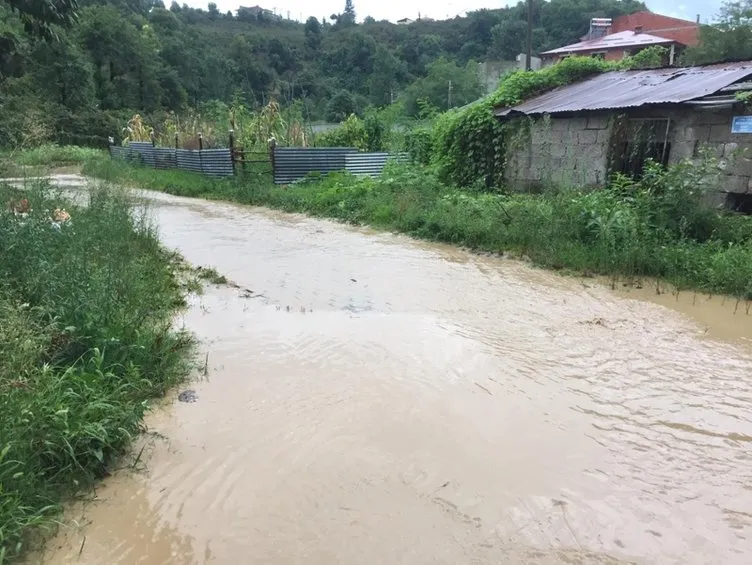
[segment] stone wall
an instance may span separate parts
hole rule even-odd
[[[719,192],[740,194],[752,193],[752,134],[731,134],[731,128],[733,117],[742,113],[739,109],[717,110],[674,111],[672,115],[670,164],[686,158],[694,159],[700,156],[703,146],[711,151],[716,157],[720,158],[724,171],[719,188]]]
[[[518,121],[520,131],[509,140],[505,175],[510,187],[528,188],[550,184],[580,186],[602,186],[607,178],[607,152],[610,134],[610,122],[607,114],[591,114],[586,116],[563,118],[556,117],[533,120],[522,118]]]
[[[604,185],[608,178],[610,139],[613,128],[612,120],[617,114],[589,113],[570,117],[554,117],[532,120],[520,118],[519,123],[529,120],[530,127],[521,127],[521,132],[513,137],[508,145],[505,175],[510,187],[527,188],[549,184],[595,187]],[[732,117],[743,113],[740,108],[720,110],[683,107],[632,110],[625,113],[624,118],[670,119],[669,140],[671,144],[668,163],[676,163],[686,158],[693,159],[700,157],[702,148],[706,148],[721,160],[724,170],[719,187],[719,193],[752,194],[752,134],[731,134]]]

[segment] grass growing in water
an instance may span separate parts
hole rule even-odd
[[[157,171],[108,160],[89,161],[84,170],[87,174],[179,195],[227,200],[309,214],[411,234],[416,237],[447,242],[489,252],[508,252],[527,256],[542,266],[617,277],[656,277],[677,287],[752,299],[752,218],[710,209],[703,200],[717,184],[717,164],[710,158],[697,163],[681,163],[665,171],[654,165],[639,183],[618,178],[608,189],[594,191],[575,189],[550,190],[542,194],[504,194],[461,190],[441,184],[432,168],[390,167],[379,179],[359,178],[344,174],[330,175],[322,179],[284,187],[274,186],[263,176],[216,180],[180,171]]]
[[[0,184],[0,408],[0,563],[11,561],[21,554],[38,526],[51,524],[64,498],[82,490],[109,472],[110,465],[139,430],[149,399],[160,395],[188,375],[191,344],[190,336],[171,330],[172,314],[185,304],[179,282],[174,275],[174,259],[161,248],[149,223],[131,207],[124,193],[107,189],[93,190],[88,207],[75,207],[41,185],[23,193]],[[53,216],[66,220],[52,224]],[[54,210],[67,209],[67,216]]]

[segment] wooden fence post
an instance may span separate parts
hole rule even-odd
[[[203,137],[201,132],[198,133],[199,149],[199,158],[200,168],[201,174],[204,174],[203,163],[202,159],[203,143]]]
[[[276,171],[275,161],[275,157],[276,139],[273,137],[268,140],[269,153],[269,157],[271,162],[272,172],[272,179],[274,179],[275,169]]]
[[[236,158],[234,138],[234,130],[230,128],[229,132],[229,146],[233,175],[235,175],[236,170],[236,166],[235,164]]]

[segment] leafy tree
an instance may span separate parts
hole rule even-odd
[[[356,15],[353,4],[353,0],[346,0],[345,4],[344,13],[343,11],[341,22],[345,24],[350,24],[354,25],[356,21]]]
[[[95,69],[95,80],[97,95],[103,107],[112,109],[125,107],[143,110],[154,110],[161,105],[162,91],[159,81],[160,65],[159,59],[154,56],[157,49],[154,36],[147,30],[141,33],[133,23],[123,19],[122,14],[112,6],[93,6],[82,11],[82,20],[79,32],[82,44],[90,53]]]
[[[35,48],[33,68],[31,72],[36,91],[44,96],[50,101],[66,107],[71,110],[77,110],[93,106],[95,99],[95,92],[93,74],[93,68],[88,58],[76,45],[66,40],[48,43],[41,43]]]
[[[385,47],[379,44],[374,58],[373,71],[368,80],[368,86],[369,96],[372,103],[378,106],[390,104],[395,93],[395,90],[399,88],[400,76],[406,75],[403,69],[404,65]]]
[[[310,16],[305,23],[304,32],[307,46],[313,51],[317,51],[321,45],[322,39],[322,28],[317,18]]]
[[[453,107],[462,106],[478,99],[482,93],[478,74],[472,62],[462,68],[452,61],[442,58],[435,62],[429,67],[427,76],[416,81],[406,90],[404,99],[407,115],[417,116],[420,111],[419,101],[426,101],[435,107],[444,110]]]
[[[76,20],[78,7],[77,0],[2,0],[2,2],[10,6],[11,10],[17,13],[25,29],[28,33],[49,39],[58,37],[54,26],[66,26],[71,24]]]
[[[210,20],[215,20],[222,16],[221,15],[219,11],[216,3],[212,2],[210,2],[207,7],[208,11],[208,15]]]
[[[325,75],[336,77],[344,89],[365,94],[367,85],[363,77],[372,74],[376,47],[376,42],[372,37],[363,33],[357,27],[327,34],[322,45],[321,69]]]
[[[492,39],[491,46],[488,51],[489,56],[495,59],[506,60],[511,60],[521,53],[525,50],[527,34],[527,24],[523,20],[513,19],[506,19],[492,28]]]
[[[718,22],[714,25],[702,27],[700,33],[700,44],[696,47],[690,48],[684,53],[683,61],[688,64],[703,64],[726,61],[748,60],[752,58],[752,0],[740,0],[723,3]]]
[[[356,106],[355,99],[351,93],[345,90],[341,90],[331,99],[327,105],[326,112],[326,120],[333,122],[342,122],[349,116],[356,113]]]

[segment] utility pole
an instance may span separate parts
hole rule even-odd
[[[449,80],[448,87],[448,108],[452,108],[452,93],[453,87],[452,82],[453,81]]]
[[[394,90],[395,89],[391,88],[390,93],[390,104],[394,104]]]
[[[527,0],[527,15],[528,21],[527,34],[526,57],[526,70],[531,72],[532,68],[532,45],[533,23],[533,5],[532,0]]]

